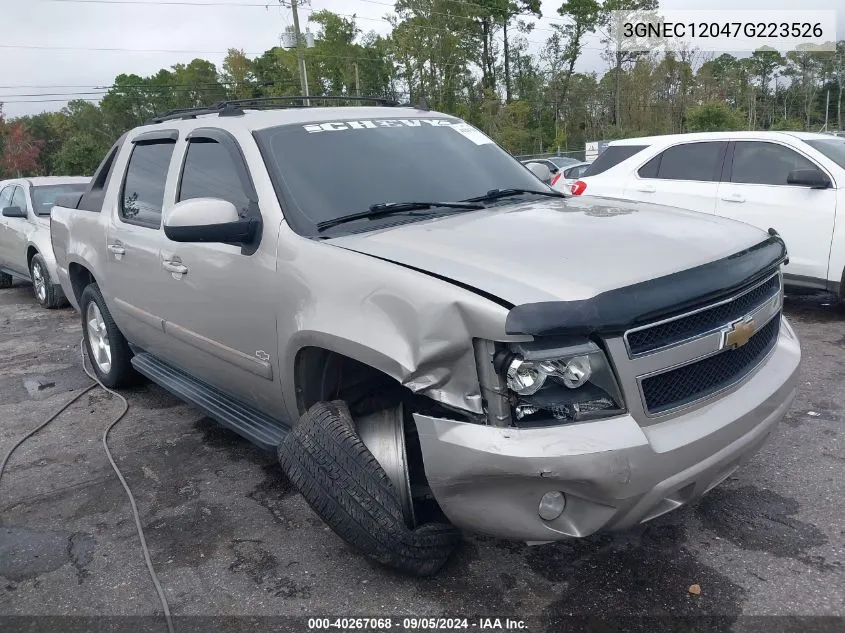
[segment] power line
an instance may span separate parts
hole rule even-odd
[[[187,50],[183,49],[134,49],[115,47],[82,47],[60,46],[21,45],[13,44],[0,44],[0,48],[7,49],[48,50],[82,51],[103,52],[158,53],[166,53],[179,54],[183,53],[192,54],[221,55],[228,54],[228,51]],[[264,53],[244,53],[247,55],[253,55],[257,56]]]
[[[43,2],[88,4],[125,5],[149,5],[187,7],[193,6],[200,7],[219,7],[268,8],[280,6],[268,0],[262,3],[249,2],[245,3],[222,1],[204,1],[194,2],[179,0],[153,0],[149,1],[139,0],[39,0]],[[385,17],[376,18],[351,14],[340,13],[326,9],[308,9],[301,7],[303,11],[318,11],[327,10],[337,15],[362,20],[385,22],[390,23],[389,19]],[[438,15],[454,19],[462,19],[474,21],[476,17],[433,11],[429,11],[428,15]],[[557,24],[568,24],[569,21],[543,16],[537,17],[525,13],[525,18],[532,18],[538,21],[545,20]],[[394,4],[373,0],[357,0],[361,2],[394,8]],[[473,2],[453,0],[456,4],[486,8]],[[554,30],[534,26],[535,31],[554,32]]]

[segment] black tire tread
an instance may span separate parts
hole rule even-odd
[[[133,385],[138,382],[140,377],[131,365],[132,353],[126,340],[115,323],[107,307],[97,283],[91,283],[83,290],[80,300],[80,309],[84,338],[87,351],[93,370],[104,385],[111,388],[116,388]],[[102,314],[109,336],[109,342],[112,349],[112,365],[109,373],[104,375],[94,361],[87,330],[86,315],[87,307],[92,301],[96,302]]]
[[[14,285],[14,280],[12,276],[6,273],[0,272],[0,289],[5,289],[10,288]]]
[[[36,264],[40,266],[44,277],[46,281],[46,297],[42,303],[39,299],[39,304],[46,309],[56,309],[67,305],[67,301],[60,285],[54,284],[50,278],[47,266],[41,254],[36,253],[33,257],[30,263],[30,274],[34,281],[33,270]],[[38,300],[37,294],[36,299]]]
[[[458,529],[448,524],[426,524],[410,530],[404,522],[398,494],[385,472],[355,431],[353,421],[344,402],[319,402],[303,415],[298,424],[279,447],[279,460],[284,471],[312,508],[335,533],[357,550],[382,564],[416,575],[424,576],[435,573],[446,561],[460,540]]]

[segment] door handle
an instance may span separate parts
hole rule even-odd
[[[125,254],[125,249],[121,246],[117,244],[109,244],[107,247],[109,251],[113,254],[117,255],[121,255],[121,256]]]
[[[177,260],[164,260],[162,263],[162,267],[167,271],[175,275],[183,275],[188,272],[188,268],[179,261]]]
[[[731,194],[729,195],[725,195],[721,196],[721,200],[728,202],[742,203],[745,202],[745,198],[739,194]]]
[[[637,191],[647,193],[654,193],[656,192],[656,188],[652,185],[642,185],[638,187],[637,186]]]

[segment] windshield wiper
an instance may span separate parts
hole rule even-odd
[[[480,210],[485,208],[480,204],[474,204],[470,201],[454,202],[433,202],[414,201],[410,202],[402,202],[380,203],[371,205],[367,211],[355,213],[320,222],[316,224],[317,231],[322,231],[340,224],[361,219],[374,219],[402,212],[435,208],[448,208],[468,210]]]
[[[566,198],[563,193],[553,190],[539,190],[516,188],[508,188],[504,189],[494,189],[490,190],[484,195],[466,199],[464,202],[488,202],[511,196],[526,194],[531,194],[552,197]]]

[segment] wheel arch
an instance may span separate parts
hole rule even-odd
[[[292,397],[291,401],[297,419],[318,401],[340,398],[344,392],[364,383],[369,383],[385,389],[410,392],[407,388],[402,386],[399,376],[398,364],[376,351],[348,341],[338,342],[324,340],[310,342],[302,345],[292,354],[291,381]]]
[[[68,275],[73,293],[73,299],[79,308],[82,294],[85,288],[92,283],[98,283],[90,269],[86,265],[76,262],[69,262],[68,267]]]
[[[27,247],[26,258],[27,268],[31,270],[31,266],[32,260],[36,254],[39,254],[39,250],[35,245],[30,243]]]

